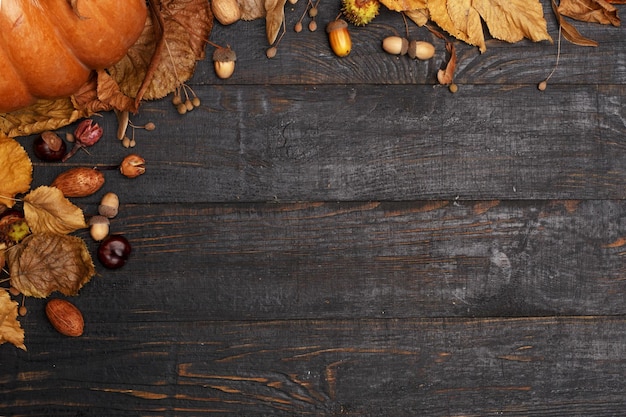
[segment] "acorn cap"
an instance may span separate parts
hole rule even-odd
[[[225,48],[221,47],[215,50],[212,57],[213,61],[226,62],[232,62],[236,61],[236,53],[229,47]]]
[[[326,32],[329,33],[334,30],[347,28],[348,26],[347,22],[345,20],[341,19],[337,19],[328,23],[326,27]]]

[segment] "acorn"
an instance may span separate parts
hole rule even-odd
[[[342,12],[348,21],[356,26],[363,26],[369,23],[378,15],[380,8],[380,0],[342,0]]]
[[[342,57],[349,55],[352,45],[347,22],[342,19],[337,19],[327,24],[326,31],[328,33],[330,46],[333,51],[337,56]]]
[[[430,43],[425,41],[421,41],[411,40],[409,44],[408,53],[411,58],[422,60],[427,60],[433,57],[435,53],[435,47]]]
[[[408,39],[397,36],[390,36],[383,39],[382,46],[383,50],[390,54],[397,55],[405,55],[407,52],[409,47],[409,43]]]
[[[213,56],[214,66],[215,72],[218,77],[222,79],[226,79],[230,77],[233,73],[235,68],[236,54],[230,47],[220,47],[215,50]]]

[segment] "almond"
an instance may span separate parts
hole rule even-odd
[[[100,189],[104,184],[105,180],[104,175],[101,171],[94,168],[79,167],[68,170],[62,173],[55,179],[51,185],[61,190],[65,197],[83,197],[91,195]]]
[[[237,0],[213,0],[211,3],[213,13],[216,19],[223,25],[228,25],[233,23],[237,21],[241,18],[242,13],[239,4]]]
[[[67,336],[76,337],[82,335],[84,327],[84,322],[82,314],[78,308],[68,301],[61,299],[51,299],[47,304],[45,309],[47,317],[54,328],[60,333]]]

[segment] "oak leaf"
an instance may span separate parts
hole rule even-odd
[[[59,188],[47,186],[41,186],[30,192],[23,198],[24,214],[27,222],[33,233],[43,233],[66,234],[88,227],[84,217],[83,211],[68,200]]]
[[[558,10],[561,15],[567,16],[576,20],[593,23],[598,23],[607,25],[620,26],[620,20],[617,14],[617,9],[608,2],[603,0],[560,0],[558,7]]]
[[[18,312],[18,303],[12,300],[10,296],[6,290],[0,290],[0,344],[8,342],[21,349],[26,350],[24,343],[24,331],[21,327],[19,321],[17,320]]]
[[[30,185],[32,181],[32,174],[33,168],[32,163],[28,155],[24,149],[16,140],[6,137],[0,137],[0,203],[8,207],[12,207],[16,201],[12,199],[18,194],[26,192],[30,189]]]
[[[77,295],[78,291],[95,275],[95,268],[87,246],[81,238],[75,236],[45,233],[41,234],[33,234],[27,237],[20,243],[11,247],[7,251],[7,260],[9,268],[11,285],[25,295],[40,298],[45,298],[53,292],[58,291],[67,296]]]

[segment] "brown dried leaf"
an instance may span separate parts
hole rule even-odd
[[[24,198],[24,213],[26,221],[31,229],[32,233],[42,233],[67,234],[89,226],[85,222],[83,211],[64,197],[62,191],[55,187],[41,186],[27,194]]]
[[[242,12],[241,19],[247,21],[253,20],[265,17],[266,15],[265,0],[238,0],[238,3]]]
[[[453,83],[456,66],[457,59],[456,52],[453,42],[446,42],[446,49],[450,55],[449,60],[444,69],[440,69],[437,74],[437,78],[439,83],[443,85],[448,85]]]
[[[56,290],[67,296],[77,295],[78,291],[95,275],[95,268],[87,247],[84,241],[76,236],[51,234],[32,234],[19,243],[8,250],[8,262],[10,271],[11,285],[25,295],[40,298],[45,298]]]
[[[581,35],[576,28],[563,17],[558,10],[558,8],[554,1],[551,1],[553,11],[559,22],[559,23],[563,37],[574,44],[581,46],[590,46],[594,47],[599,45],[597,42]]]
[[[210,3],[205,0],[154,0],[151,4],[153,13],[148,17],[144,31],[139,39],[122,60],[108,70],[113,80],[119,84],[121,93],[129,97],[150,100],[161,98],[172,92],[183,83],[190,79],[195,70],[196,61],[205,58],[205,47],[213,25],[213,17],[210,7]],[[131,110],[117,107],[118,110]],[[163,32],[159,29],[163,26]]]
[[[620,26],[620,20],[617,14],[617,9],[608,2],[603,0],[561,0],[558,6],[558,10],[561,15],[570,17],[576,20],[593,23],[598,23],[607,25]]]
[[[0,137],[0,203],[9,207],[13,206],[15,202],[13,199],[16,194],[27,192],[30,188],[32,180],[32,173],[33,169],[31,161],[28,155],[22,146],[16,140],[6,137]]]
[[[18,302],[12,301],[10,296],[6,290],[0,290],[0,344],[8,342],[21,349],[26,350],[24,343],[24,331],[21,327],[19,321],[17,320],[18,312]]]

